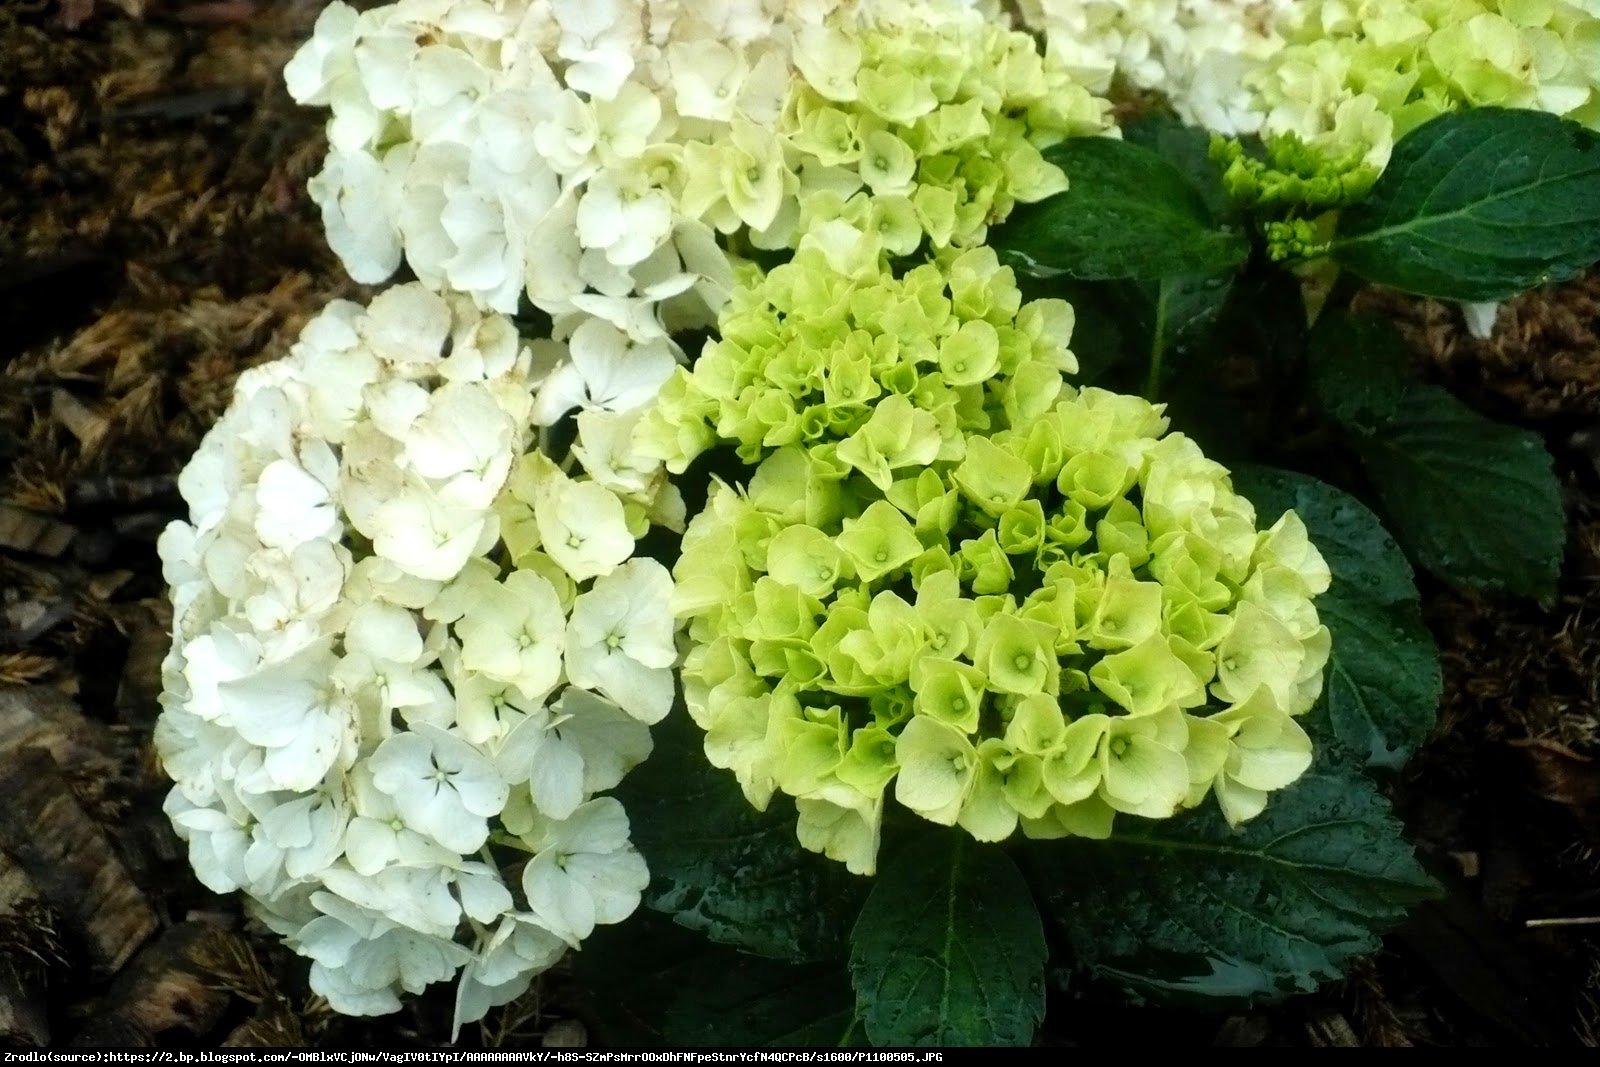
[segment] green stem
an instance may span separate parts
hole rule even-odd
[[[1364,281],[1349,271],[1341,268],[1330,288],[1328,296],[1318,314],[1317,320],[1330,313],[1341,313],[1348,312],[1356,296],[1364,286]]]
[[[531,847],[521,839],[512,835],[508,832],[502,831],[496,831],[491,834],[490,843],[509,848],[531,855],[536,854],[536,850]]]
[[[1153,328],[1148,373],[1143,392],[1144,398],[1152,403],[1156,402],[1161,389],[1166,345],[1166,324],[1169,287],[1165,281],[1158,283],[1158,291]]]

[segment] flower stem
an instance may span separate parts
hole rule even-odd
[[[1158,286],[1147,378],[1143,391],[1144,398],[1153,403],[1157,401],[1162,383],[1166,345],[1166,325],[1168,297],[1170,290],[1166,281],[1161,281]]]

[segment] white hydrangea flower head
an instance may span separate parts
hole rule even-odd
[[[548,442],[534,424],[535,353],[506,318],[479,311],[473,300],[410,284],[387,290],[365,307],[337,302],[309,323],[288,357],[242,374],[231,405],[179,479],[191,518],[171,525],[159,546],[176,613],[155,745],[175,784],[165,806],[201,882],[218,893],[245,891],[256,914],[312,962],[310,983],[337,1010],[358,1015],[396,1011],[401,997],[460,974],[457,1027],[515,996],[599,923],[618,922],[636,907],[647,878],[619,802],[599,797],[651,752],[650,728],[670,703],[675,655],[670,576],[658,562],[627,558],[660,508],[662,473],[618,443],[615,426],[597,433],[595,459],[530,452]],[[598,319],[579,344],[606,373],[564,388],[587,417],[618,421],[661,367],[604,363],[626,339]],[[349,91],[351,71],[315,49],[303,54],[291,79],[333,95]],[[389,54],[379,50],[352,69],[381,69]],[[611,68],[595,57],[594,79]],[[508,876],[523,865],[540,875]]]
[[[772,123],[781,107],[789,75],[788,40],[798,15],[755,0],[693,6],[673,0],[502,0],[405,0],[360,13],[337,1],[320,16],[314,35],[284,70],[290,93],[302,103],[329,108],[330,157],[311,190],[323,210],[331,242],[357,281],[381,281],[405,258],[420,280],[436,289],[469,293],[484,307],[511,314],[525,291],[541,309],[558,316],[578,314],[584,294],[658,302],[660,285],[709,313],[695,286],[719,266],[691,262],[707,249],[702,228],[681,210],[677,192],[685,143],[714,141],[737,119]],[[820,20],[850,0],[819,0],[809,17]],[[661,333],[651,313],[634,324]]]
[[[1227,134],[1252,133],[1258,129],[1264,116],[1241,78],[1284,46],[1284,31],[1297,21],[1298,0],[1022,0],[1020,7],[1025,24],[1045,35],[1050,53],[1095,91],[1106,91],[1118,74],[1136,88],[1162,93],[1186,122]]]

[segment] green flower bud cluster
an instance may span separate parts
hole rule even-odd
[[[866,874],[874,869],[886,796],[935,823],[961,826],[978,839],[1109,835],[1116,812],[1166,818],[1214,793],[1230,821],[1247,820],[1310,765],[1311,741],[1295,721],[1319,696],[1330,641],[1311,601],[1329,585],[1329,571],[1293,513],[1260,532],[1250,503],[1232,491],[1226,474],[1145,400],[1065,383],[1071,310],[1055,303],[1022,305],[1012,277],[985,253],[971,252],[873,283],[832,279],[803,256],[736,296],[721,344],[681,377],[656,422],[656,441],[686,445],[674,461],[721,441],[756,467],[743,489],[715,482],[705,509],[689,525],[675,572],[677,610],[690,624],[684,693],[713,765],[733,770],[751,803],[764,809],[777,791],[797,799],[799,841]]]
[[[1300,218],[1267,222],[1262,229],[1269,256],[1274,260],[1309,259],[1326,254],[1332,243],[1333,216],[1325,214],[1314,219]],[[1303,274],[1302,281],[1310,282],[1311,278]]]
[[[935,249],[981,245],[990,223],[1005,219],[1016,203],[1037,201],[1066,189],[1067,177],[1040,152],[1070,136],[1105,133],[1111,126],[1110,103],[1092,94],[1058,62],[1046,60],[1034,39],[967,8],[924,21],[925,12],[911,7],[866,22],[836,17],[824,32],[801,35],[795,46],[796,73],[778,129],[800,160],[794,167],[800,186],[789,244],[813,243],[829,250],[837,270],[856,271],[875,261],[879,252],[902,256],[915,252],[926,240]]]
[[[1350,205],[1365,196],[1380,175],[1382,169],[1366,161],[1366,144],[1357,142],[1340,147],[1327,140],[1313,146],[1294,132],[1266,138],[1261,156],[1251,155],[1240,141],[1213,135],[1210,154],[1213,162],[1222,169],[1224,186],[1233,201],[1275,209],[1330,210]]]
[[[1566,0],[1312,0],[1299,9],[1288,43],[1246,78],[1263,118],[1267,160],[1232,159],[1228,178],[1235,194],[1270,205],[1298,204],[1314,209],[1340,206],[1360,196],[1386,165],[1395,140],[1438,114],[1464,107],[1499,106],[1542,110],[1600,129],[1600,6]]]

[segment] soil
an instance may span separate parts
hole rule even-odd
[[[247,926],[235,899],[216,897],[196,884],[159,808],[164,787],[149,746],[169,619],[153,542],[180,509],[174,477],[227,400],[239,370],[282,355],[304,321],[329,299],[363,295],[336,268],[303,187],[324,151],[317,115],[289,102],[278,71],[316,18],[320,0],[4,0],[0,17],[0,793],[12,800],[0,813],[0,1041],[21,1045],[440,1044],[448,1035],[448,1004],[431,997],[376,1025],[338,1018],[305,989],[303,966]],[[1067,1040],[1238,1045],[1597,1044],[1600,1028],[1600,275],[1510,303],[1491,342],[1472,341],[1453,308],[1374,293],[1361,299],[1402,321],[1423,370],[1487,414],[1543,432],[1566,482],[1570,540],[1559,596],[1550,604],[1472,596],[1425,583],[1426,614],[1444,655],[1446,692],[1437,734],[1389,789],[1425,860],[1449,887],[1344,982],[1282,1005],[1229,1013],[1064,1004],[1052,1030]],[[559,975],[465,1039],[488,1044],[578,1044],[586,1040]]]

